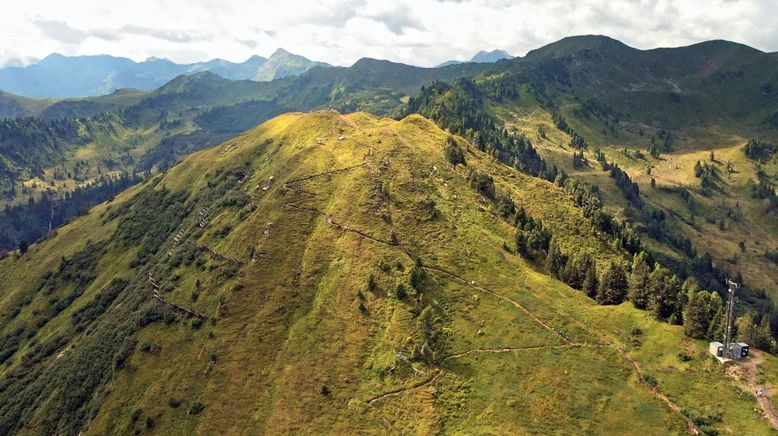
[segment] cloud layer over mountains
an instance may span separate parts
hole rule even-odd
[[[219,57],[241,62],[254,54],[268,56],[277,47],[337,65],[349,65],[361,57],[383,58],[416,65],[431,66],[449,59],[466,59],[479,50],[501,48],[519,56],[531,49],[573,34],[606,34],[638,48],[684,45],[711,39],[726,39],[744,43],[765,51],[778,51],[778,27],[773,25],[773,17],[778,16],[778,3],[771,0],[650,1],[640,0],[590,0],[537,2],[533,0],[399,0],[395,2],[368,0],[343,0],[288,2],[240,0],[225,2],[210,0],[139,0],[108,5],[99,0],[76,0],[69,2],[31,0],[4,4],[0,37],[5,42],[0,49],[0,65],[15,59],[42,58],[53,52],[71,55],[102,53],[142,60],[151,57],[165,57],[184,64]]]

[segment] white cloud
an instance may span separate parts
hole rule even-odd
[[[778,51],[778,28],[773,22],[778,13],[778,2],[771,0],[678,0],[554,0],[539,2],[535,0],[399,0],[395,1],[345,0],[282,2],[266,0],[138,0],[107,4],[101,0],[26,0],[22,2],[3,1],[4,24],[0,29],[0,65],[14,58],[41,58],[54,51],[69,55],[106,53],[141,60],[151,56],[167,57],[180,62],[191,62],[217,57],[238,61],[255,54],[267,56],[279,46],[314,59],[347,66],[362,57],[373,57],[423,65],[434,65],[449,58],[464,59],[482,49],[501,48],[518,55],[566,36],[578,34],[606,34],[638,48],[685,45],[709,39],[727,39],[744,43],[765,51]]]

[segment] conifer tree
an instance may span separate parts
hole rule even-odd
[[[516,236],[516,245],[517,253],[523,256],[529,255],[527,238],[525,234],[521,229],[517,229]]]
[[[459,146],[453,136],[449,136],[446,141],[447,145],[445,151],[447,157],[450,163],[455,166],[459,164],[466,165],[465,156],[463,150]]]
[[[582,284],[582,290],[587,293],[590,298],[594,298],[596,296],[598,285],[598,281],[596,269],[596,262],[592,259],[585,265],[584,274],[584,278]]]
[[[415,264],[410,273],[410,283],[412,287],[418,291],[422,291],[423,283],[426,276],[426,272],[423,267],[423,262],[421,258],[416,258]]]
[[[545,267],[549,274],[553,276],[558,278],[564,262],[562,254],[558,247],[554,238],[552,238],[549,247],[548,252],[546,256],[545,263]]]
[[[708,293],[703,290],[698,292],[693,292],[684,310],[684,333],[688,336],[700,339],[705,338],[708,332],[710,325],[710,311]]]
[[[582,289],[585,272],[583,268],[587,261],[585,258],[591,256],[586,254],[569,257],[563,269],[562,278],[569,286],[575,289]]]
[[[707,337],[713,340],[723,340],[725,329],[725,314],[724,307],[720,306],[709,323],[709,327],[707,333]]]
[[[608,305],[614,305],[621,304],[626,297],[628,285],[628,281],[623,267],[617,263],[610,263],[603,273],[597,290],[596,299],[599,304]]]
[[[680,321],[681,317],[679,304],[679,295],[681,292],[681,285],[677,277],[668,270],[660,265],[657,265],[649,277],[649,307],[657,319],[667,320]]]
[[[648,284],[650,272],[650,267],[647,261],[647,254],[642,251],[634,256],[631,273],[629,279],[628,298],[636,308],[645,310],[648,306],[649,294]]]

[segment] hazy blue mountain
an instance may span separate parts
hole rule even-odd
[[[35,97],[67,97],[72,96],[95,95],[101,84],[112,77],[118,72],[132,67],[136,63],[129,59],[105,55],[69,57],[58,54],[52,54],[35,64],[25,67],[11,67],[0,69],[0,89],[14,94]]]
[[[318,66],[330,66],[329,64],[321,62],[312,61],[304,57],[290,53],[280,48],[270,56],[266,61],[256,69],[255,74],[251,77],[239,77],[242,79],[251,79],[259,81],[268,81],[281,78],[288,76],[301,74],[313,67]]]
[[[502,59],[510,59],[514,57],[507,52],[503,50],[496,49],[491,51],[480,51],[470,59],[471,62],[486,63],[491,63],[496,62]]]
[[[470,62],[481,63],[493,63],[503,59],[511,59],[514,57],[506,51],[498,49],[487,51],[482,50],[477,53],[468,61],[450,60],[437,65],[436,68]]]
[[[24,67],[10,66],[0,69],[0,90],[22,96],[42,98],[65,98],[104,95],[109,94],[120,88],[134,88],[144,90],[156,89],[179,75],[185,75],[208,71],[231,80],[271,80],[300,74],[315,66],[328,66],[328,64],[312,61],[279,48],[269,59],[259,56],[252,56],[244,62],[236,63],[220,59],[188,64],[179,64],[167,59],[150,58],[142,62],[136,62],[127,58],[106,55],[90,56],[66,56],[53,53],[37,63]]]

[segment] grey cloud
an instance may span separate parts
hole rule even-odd
[[[32,18],[31,22],[48,37],[67,44],[77,44],[89,37],[88,33],[70,26],[65,21],[49,20],[38,17]]]
[[[126,35],[146,36],[167,41],[178,43],[190,43],[196,41],[208,40],[211,39],[203,34],[178,31],[171,31],[134,25],[126,25],[118,29],[92,29],[86,33],[87,35],[110,41],[115,41],[123,39]]]
[[[149,36],[155,38],[178,43],[189,43],[198,40],[207,40],[210,39],[201,34],[196,34],[185,32],[179,32],[160,29],[156,29],[134,25],[126,25],[118,32],[134,35]]]
[[[343,0],[337,4],[331,5],[325,10],[314,10],[304,16],[298,21],[301,23],[313,24],[331,27],[342,27],[353,18],[357,17],[359,9],[366,4],[365,0]]]
[[[89,32],[91,36],[108,41],[117,41],[122,39],[123,35],[119,32],[114,30],[104,29],[97,29]]]
[[[251,49],[255,49],[260,45],[257,41],[249,39],[237,39],[236,41],[242,45],[243,45]]]
[[[373,15],[368,18],[370,18],[383,23],[390,31],[398,35],[404,34],[405,29],[411,29],[424,30],[424,26],[413,14],[410,8],[405,5],[396,6],[394,10]]]
[[[94,37],[108,41],[118,41],[129,35],[134,35],[149,36],[154,38],[177,43],[189,43],[196,41],[209,40],[210,38],[200,33],[193,32],[171,31],[163,29],[158,29],[129,24],[117,29],[96,28],[87,30],[83,30],[75,28],[62,21],[45,19],[37,17],[31,20],[33,24],[37,27],[48,37],[64,43],[73,44],[79,43],[90,37]]]

